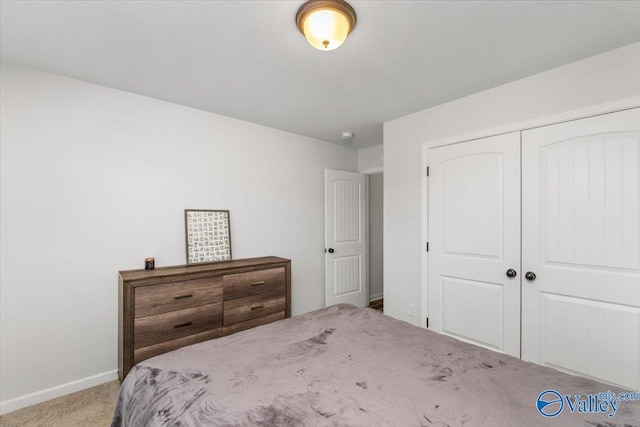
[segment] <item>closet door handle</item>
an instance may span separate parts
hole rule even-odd
[[[506,273],[506,276],[510,278],[515,278],[517,275],[516,271],[513,269],[508,269]]]
[[[536,278],[536,274],[530,271],[525,274],[526,281],[534,281]]]
[[[328,251],[330,253],[334,253],[335,252],[333,248],[329,248]]]

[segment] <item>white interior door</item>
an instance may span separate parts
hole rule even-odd
[[[325,302],[327,306],[340,303],[347,303],[362,307],[367,306],[368,294],[366,283],[367,260],[365,206],[365,175],[356,173],[332,170],[325,170]]]
[[[596,378],[638,390],[640,384],[640,108],[627,111],[574,121],[523,132],[523,271],[535,274],[535,280],[523,280],[523,359]]]
[[[430,175],[429,180],[429,327],[434,330],[494,350],[520,357],[520,136],[518,132],[429,150]],[[507,270],[513,270],[515,277],[507,277]]]

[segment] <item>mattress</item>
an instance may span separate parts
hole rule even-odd
[[[619,395],[623,390],[593,380],[567,374],[485,349],[396,320],[371,309],[361,309],[348,305],[337,305],[221,338],[193,345],[146,360],[133,368],[123,382],[113,419],[112,426],[227,426],[232,425],[277,426],[531,426],[545,425],[580,426],[638,425],[640,421],[640,403],[632,393]]]

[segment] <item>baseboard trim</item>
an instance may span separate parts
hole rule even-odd
[[[11,399],[0,402],[0,416],[26,407],[40,403],[75,392],[79,391],[114,380],[118,379],[117,370],[114,370],[106,372],[63,384]]]
[[[372,295],[369,296],[369,302],[370,302],[381,299],[383,298],[383,294],[381,292],[380,294],[376,294]]]

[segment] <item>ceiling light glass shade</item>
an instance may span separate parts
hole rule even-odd
[[[296,22],[298,27],[308,41],[314,48],[325,51],[329,51],[335,49],[343,44],[349,34],[354,28],[356,21],[355,11],[344,0],[310,0],[301,6],[296,16]]]
[[[338,11],[327,9],[312,12],[304,21],[304,34],[308,42],[317,49],[322,50],[332,50],[343,44],[346,39],[350,29],[349,23],[346,17]]]

